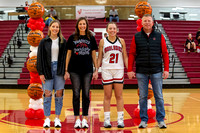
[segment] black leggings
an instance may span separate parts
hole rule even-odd
[[[88,112],[90,101],[89,93],[90,91],[90,86],[92,78],[92,73],[80,74],[75,73],[71,72],[70,74],[70,78],[72,83],[73,89],[73,106],[74,114],[75,116],[79,116],[80,114],[80,91],[82,88],[82,115],[84,116],[88,116]]]

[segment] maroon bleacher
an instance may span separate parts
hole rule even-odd
[[[131,42],[133,35],[137,32],[136,29],[137,26],[135,21],[122,20],[117,24],[119,29],[118,36],[124,38],[124,39],[126,43],[128,53],[129,51]],[[61,20],[61,29],[63,34],[66,39],[74,32],[75,28],[76,20]],[[30,77],[29,73],[26,67],[26,63],[24,63],[24,67],[22,68],[22,72],[20,75],[20,79],[18,79],[18,84],[29,84],[30,78]],[[107,22],[103,22],[102,20],[90,20],[89,23],[89,29],[93,31],[94,31],[94,28],[106,28]],[[124,83],[127,84],[137,84],[137,80],[135,79],[129,80],[125,73],[125,79]],[[94,80],[93,79],[92,84],[98,85],[102,84],[101,78],[101,74],[99,74],[99,76],[98,80]],[[97,42],[98,44],[101,38],[102,38],[101,33],[96,33],[95,37]],[[47,32],[47,28],[45,28],[43,32],[46,36]],[[68,80],[67,79],[66,84],[71,84],[70,80]],[[126,69],[125,72],[127,71]]]
[[[0,57],[1,57],[8,44],[16,30],[20,22],[21,21],[0,21],[0,30],[1,28],[0,33],[0,38],[1,36],[0,43]]]
[[[158,21],[158,23],[161,23],[172,45],[184,68],[185,72],[186,72],[191,84],[200,84],[200,75],[199,77],[200,71],[200,53],[192,53],[194,52],[187,53],[187,51],[184,51],[184,46],[183,46],[188,36],[188,32],[189,34],[190,32],[195,40],[196,34],[197,31],[200,26],[200,21]]]

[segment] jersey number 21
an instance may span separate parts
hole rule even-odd
[[[115,54],[114,53],[110,54],[110,59],[109,63],[118,63],[118,57],[119,53]]]

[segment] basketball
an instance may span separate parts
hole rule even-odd
[[[147,2],[140,2],[136,4],[135,9],[135,14],[140,18],[142,18],[144,14],[151,14],[152,13],[152,9],[151,5]]]
[[[43,40],[44,35],[42,34],[44,33],[39,30],[33,30],[35,31],[31,31],[28,33],[27,40],[30,45],[35,47],[38,46],[41,40],[42,38]]]
[[[27,70],[28,68],[29,72],[33,72],[36,73],[37,71],[36,65],[37,63],[37,56],[33,56],[29,58],[26,64],[27,66]]]
[[[37,2],[34,3],[33,3],[29,6],[28,10],[28,14],[30,17],[35,19],[40,18],[44,15],[44,6],[41,4]]]
[[[153,89],[152,88],[148,88],[148,99],[152,98],[154,96]],[[137,93],[138,91],[138,97],[139,95],[139,87],[138,89]]]
[[[35,99],[35,100],[38,99],[42,98],[43,92],[42,85],[38,83],[33,83],[29,85],[27,91],[28,94],[30,98]]]
[[[148,88],[148,99],[150,99],[154,96],[153,89],[152,88]]]

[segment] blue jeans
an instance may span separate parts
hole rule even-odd
[[[73,104],[74,114],[75,116],[79,116],[80,114],[80,91],[82,88],[82,115],[84,116],[88,116],[88,112],[90,101],[89,92],[90,94],[90,86],[92,78],[93,73],[79,74],[71,72],[70,71],[70,76],[73,88]]]
[[[158,122],[164,121],[165,114],[164,103],[162,91],[162,81],[163,83],[162,76],[162,72],[158,72],[160,73],[150,74],[150,75],[148,74],[136,73],[137,81],[138,79],[139,95],[140,93],[139,97],[140,111],[140,116],[141,120],[147,122],[148,120],[147,109],[147,105],[148,87],[149,80],[150,78],[151,82],[154,94],[156,105],[156,118]]]
[[[50,17],[45,21],[45,25],[49,26],[51,22],[52,21],[54,20]]]
[[[54,87],[55,94],[54,92],[55,100],[55,113],[56,115],[60,115],[62,107],[63,107],[63,96],[61,97],[56,97],[56,91],[59,90],[64,89],[65,82],[64,77],[65,76],[61,76],[57,75],[57,61],[55,61],[51,63],[51,70],[53,79],[47,80],[45,80],[45,84],[43,84],[44,93],[46,89],[47,90],[51,91],[52,94],[53,89]],[[44,103],[43,101],[44,109],[44,115],[46,116],[50,116],[51,112],[51,102],[52,96],[48,97],[45,97],[45,93],[44,96]]]
[[[111,23],[113,19],[117,20],[118,23],[119,21],[119,17],[118,16],[114,17],[110,16],[109,19],[109,20]]]

